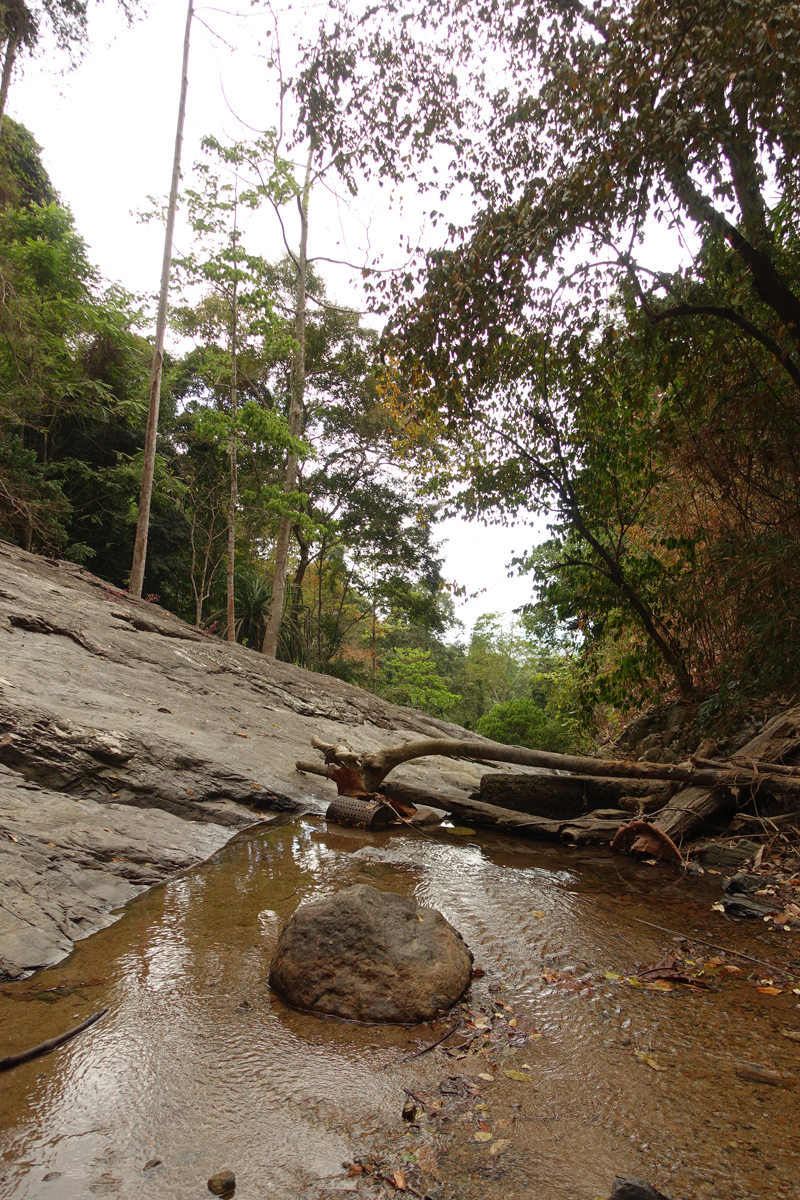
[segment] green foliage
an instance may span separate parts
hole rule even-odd
[[[33,205],[45,206],[57,202],[58,198],[40,158],[41,148],[30,133],[24,126],[5,115],[2,122],[2,130],[0,134],[0,208],[29,207]]]
[[[573,748],[573,738],[569,730],[558,721],[548,717],[540,706],[532,699],[521,697],[498,704],[485,716],[480,719],[477,725],[477,732],[494,741],[509,745],[516,745],[560,753],[569,753]]]
[[[394,703],[408,706],[441,716],[451,709],[460,697],[448,691],[443,681],[437,673],[430,651],[409,648],[394,650],[384,667],[385,677],[382,694]]]
[[[0,149],[0,165],[7,173],[2,183],[8,201],[0,210],[0,269],[5,283],[0,298],[0,453],[4,463],[0,496],[0,524],[7,536],[31,549],[54,549],[85,562],[98,556],[95,566],[122,581],[115,556],[127,536],[128,504],[134,488],[124,456],[135,453],[147,395],[147,347],[136,331],[139,315],[130,298],[118,288],[102,289],[69,212],[52,199],[55,193],[38,159],[38,147],[24,128],[4,120]]]
[[[521,0],[502,7],[429,1],[397,23],[390,5],[341,11],[324,27],[299,91],[330,138],[359,110],[358,134],[374,133],[363,151],[388,175],[395,171],[401,148],[418,147],[416,171],[433,141],[453,144],[460,168],[428,179],[443,203],[456,187],[471,187],[476,213],[468,228],[449,225],[447,242],[422,256],[418,268],[374,286],[391,322],[385,342],[387,391],[418,443],[427,439],[430,492],[469,513],[509,522],[534,512],[550,515],[552,539],[519,564],[533,574],[540,620],[572,629],[596,697],[634,705],[651,693],[674,687],[684,696],[746,673],[768,687],[800,669],[800,576],[787,550],[800,533],[800,471],[797,454],[800,377],[800,245],[798,235],[799,4],[713,0],[687,20],[685,9],[636,0],[605,7]],[[415,85],[426,118],[422,131],[401,117],[402,100],[391,99],[385,121],[366,82],[380,71],[393,98]],[[654,229],[681,241],[681,267],[655,270],[646,259]],[[350,82],[345,94],[328,88],[341,69]],[[452,71],[453,91],[438,85],[446,66]]]

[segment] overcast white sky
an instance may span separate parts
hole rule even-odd
[[[137,224],[134,214],[146,208],[148,195],[163,196],[169,187],[186,5],[184,0],[149,0],[147,16],[130,30],[110,0],[91,7],[91,47],[82,65],[66,75],[59,73],[63,64],[54,54],[31,61],[12,81],[8,113],[28,126],[43,147],[45,164],[104,275],[138,294],[152,296],[158,288],[163,242],[161,226]],[[211,132],[221,139],[243,138],[278,123],[278,80],[270,62],[273,23],[269,13],[245,0],[227,5],[197,5],[193,31],[183,164],[185,173],[200,156],[200,137]],[[400,239],[425,240],[423,207],[413,195],[403,198],[371,185],[354,200],[320,187],[312,197],[310,253],[362,263],[378,253],[386,266],[401,263]],[[507,578],[510,558],[544,538],[544,525],[507,529],[451,520],[441,525],[446,576],[474,593],[485,589],[477,598],[459,604],[458,615],[468,628],[485,611],[508,612],[531,598],[529,581]],[[328,5],[314,2],[276,10],[280,24],[283,61],[289,69],[296,57],[298,21],[310,31]],[[269,258],[279,258],[284,250],[277,225],[258,215],[244,235],[247,247]],[[325,267],[331,298],[357,307],[363,302],[354,274],[340,268]],[[665,267],[673,266],[676,250],[659,231],[650,247]],[[186,237],[178,226],[175,249],[185,247]]]

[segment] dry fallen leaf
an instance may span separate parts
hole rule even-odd
[[[472,1140],[481,1143],[492,1141],[493,1135],[490,1131],[479,1130],[472,1135]]]
[[[421,1171],[425,1174],[430,1175],[441,1183],[442,1179],[437,1156],[433,1147],[426,1145],[421,1145],[415,1152],[417,1163]]]
[[[489,1155],[496,1156],[503,1152],[510,1143],[510,1139],[497,1139],[489,1148]]]
[[[495,1077],[489,1073],[483,1072],[478,1074],[478,1078],[486,1081],[493,1082]]]
[[[667,1069],[660,1064],[649,1054],[645,1051],[636,1048],[634,1052],[637,1059],[647,1065],[652,1069],[658,1071],[663,1071]]]
[[[525,1072],[512,1069],[507,1069],[502,1072],[505,1076],[513,1080],[521,1082],[532,1082],[532,1077]]]
[[[403,1169],[397,1169],[393,1171],[393,1176],[395,1184],[398,1190],[405,1191],[407,1187],[406,1178]]]
[[[778,995],[782,994],[782,989],[771,986],[766,986],[764,987],[758,987],[757,990],[760,993],[770,995]]]

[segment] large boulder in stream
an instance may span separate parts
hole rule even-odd
[[[420,907],[412,900],[391,892],[384,892],[360,883],[300,907],[282,930],[270,968],[269,985],[294,1008],[365,1022],[413,1024],[430,1019],[457,1003],[470,983],[473,957],[461,936],[436,909]]]

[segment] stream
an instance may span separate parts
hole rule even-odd
[[[680,938],[650,925],[692,935],[785,967],[798,957],[797,936],[732,922],[712,910],[720,879],[679,879],[671,868],[483,833],[392,831],[376,833],[328,826],[320,816],[282,817],[239,834],[210,860],[130,902],[114,925],[86,939],[58,966],[0,989],[0,1055],[15,1053],[70,1028],[99,1008],[110,1008],[100,1023],[52,1053],[0,1075],[0,1199],[70,1200],[108,1195],[179,1200],[207,1197],[207,1178],[224,1168],[236,1172],[236,1200],[295,1200],[340,1195],[384,1197],[419,1176],[415,1162],[436,1164],[417,1193],[454,1200],[585,1200],[608,1196],[615,1175],[640,1176],[677,1198],[800,1197],[797,1127],[800,1043],[783,1035],[800,1029],[800,994],[768,969],[696,944],[680,952]],[[358,882],[400,892],[439,909],[466,939],[483,971],[453,1017],[415,1029],[347,1024],[293,1012],[267,990],[268,962],[280,929],[298,904]],[[635,973],[674,949],[703,968],[708,987],[641,985]],[[776,1086],[737,1075],[744,1063],[779,1073]],[[401,1061],[446,1033],[460,1013],[462,1024],[441,1046],[406,1063]],[[421,1112],[412,1123],[400,1117],[407,1094],[417,1096]]]

